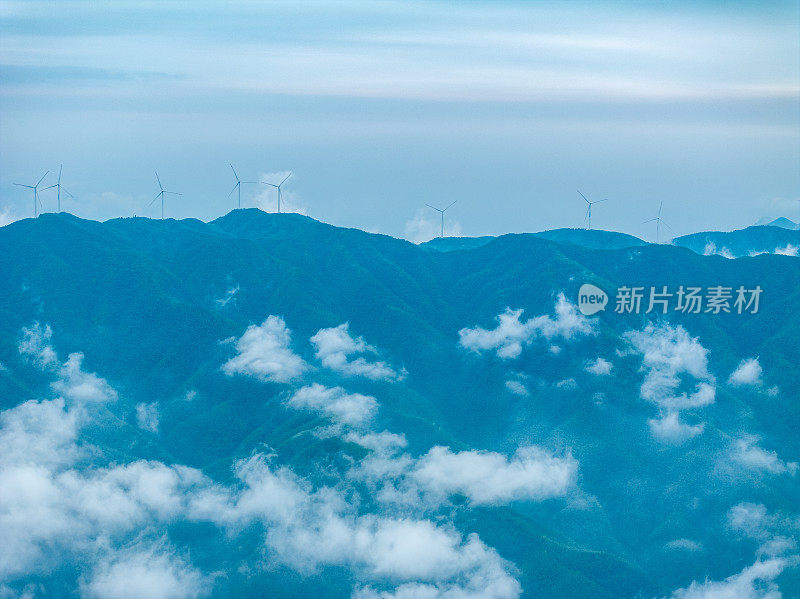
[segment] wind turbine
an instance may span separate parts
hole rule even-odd
[[[439,212],[440,212],[441,218],[441,222],[440,237],[444,238],[443,231],[443,224],[444,214],[449,208],[455,204],[459,200],[455,200],[444,209],[440,209],[436,207],[429,204],[425,205]]]
[[[58,182],[55,184],[45,188],[42,190],[48,190],[53,188],[57,188],[57,197],[58,205],[57,203],[59,213],[61,212],[60,201],[60,197],[62,189],[61,181],[61,177],[63,166],[63,164],[61,164],[59,169]],[[68,195],[69,197],[73,198],[75,197],[64,188],[64,193]]]
[[[255,181],[241,181],[238,176],[237,172],[236,172],[234,167],[230,164],[232,170],[237,182],[231,191],[228,195],[229,199],[234,191],[238,191],[238,208],[241,208],[241,183],[254,184],[259,183]]]
[[[164,189],[157,172],[155,172],[156,179],[159,185],[160,191],[147,206],[147,207],[151,206],[160,196],[161,202],[161,218],[163,221],[164,215],[164,196],[167,194],[171,194],[179,196],[183,194],[177,192],[169,191]]]
[[[592,205],[603,202],[609,200],[605,199],[595,201],[591,201],[583,194],[578,190],[578,192],[588,205],[586,214],[585,219],[588,223],[587,228],[591,230],[591,221]]]
[[[658,212],[658,216],[652,219],[647,220],[642,224],[646,224],[652,222],[657,222],[656,233],[656,243],[659,243],[660,226],[662,224],[671,230],[673,230],[668,224],[661,219],[661,215],[663,204],[663,200],[660,204]]]
[[[281,212],[282,186],[292,175],[291,171],[280,183],[276,185],[268,182],[261,182],[266,185],[271,186],[277,189],[277,212],[279,213]]]
[[[14,183],[14,185],[20,186],[32,189],[34,190],[34,205],[35,217],[38,217],[38,210],[41,203],[38,194],[38,188],[41,183],[50,171],[47,171],[39,180],[35,185],[28,185],[24,184]]]

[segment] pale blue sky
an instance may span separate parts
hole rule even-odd
[[[294,170],[285,192],[287,202],[326,222],[416,238],[431,234],[438,215],[423,206],[460,200],[449,212],[450,229],[470,236],[583,225],[584,203],[575,191],[612,200],[595,208],[593,225],[651,238],[654,232],[642,224],[664,200],[664,218],[678,233],[745,226],[766,215],[800,218],[800,2],[401,2],[99,2],[0,2],[0,210],[1,218],[28,216],[33,207],[28,191],[11,184],[35,182],[43,172],[64,163],[64,186],[77,197],[62,204],[78,216],[102,219],[133,214],[158,216],[157,207],[144,208],[157,191],[153,170],[158,169],[165,186],[185,194],[168,198],[167,216],[212,219],[233,207],[231,161],[245,180]],[[274,207],[274,194],[265,187],[243,187],[243,205]],[[45,210],[55,209],[55,195],[43,194]]]

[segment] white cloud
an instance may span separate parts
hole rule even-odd
[[[72,354],[67,362],[51,369],[59,379],[51,388],[64,396],[52,400],[26,403],[0,413],[0,538],[0,576],[11,581],[60,567],[68,561],[77,565],[83,595],[90,597],[198,597],[210,591],[211,578],[165,544],[151,543],[174,521],[214,523],[232,536],[257,524],[263,527],[263,559],[268,567],[281,564],[305,575],[326,567],[346,567],[358,583],[356,593],[402,597],[417,592],[435,596],[516,599],[522,591],[510,565],[475,535],[464,536],[449,523],[391,513],[360,513],[361,500],[352,487],[316,487],[286,467],[271,467],[269,457],[258,454],[235,464],[236,483],[229,486],[215,484],[196,469],[141,460],[125,464],[95,464],[99,450],[79,441],[80,428],[90,424],[98,405],[117,396],[105,380],[82,370],[82,354]],[[436,447],[417,462],[395,454],[407,445],[404,437],[387,432],[349,432],[344,437],[400,466],[388,475],[405,477],[424,488],[427,494],[466,493],[476,505],[530,498],[539,499],[562,494],[573,484],[577,464],[571,457],[557,458],[537,448],[522,448],[511,458],[487,452],[456,452]],[[320,411],[340,424],[361,425],[377,410],[375,399],[314,385],[301,389],[286,402],[292,407]],[[475,467],[495,477],[489,489],[463,468]]]
[[[363,425],[375,415],[378,405],[376,400],[372,397],[354,393],[348,393],[342,387],[328,388],[317,383],[298,389],[287,401],[288,406],[297,410],[308,410],[322,415],[329,418],[336,424],[355,426]]]
[[[86,372],[81,368],[84,357],[82,353],[73,353],[68,356],[68,360],[61,367],[59,371],[59,378],[52,384],[52,388],[63,397],[74,404],[102,404],[117,400],[117,393],[108,382],[93,373]]]
[[[12,206],[4,206],[0,211],[0,228],[20,219],[16,214]]]
[[[223,371],[229,376],[239,374],[253,377],[266,382],[286,383],[298,378],[309,368],[303,359],[290,349],[291,333],[281,317],[271,315],[260,325],[250,325],[242,336],[234,342],[238,354],[223,365]]]
[[[519,381],[513,380],[508,380],[504,383],[508,391],[516,395],[525,396],[529,395],[529,392],[523,383]]]
[[[713,255],[717,255],[729,259],[734,259],[737,257],[732,254],[728,248],[724,247],[718,249],[713,242],[709,241],[704,247],[703,254],[707,256]]]
[[[241,288],[237,285],[236,287],[231,287],[227,289],[224,295],[220,298],[215,299],[215,303],[221,307],[227,306],[230,302],[235,301],[235,298]]]
[[[610,375],[613,365],[612,363],[606,360],[599,356],[596,360],[588,364],[585,369],[589,373],[601,376]]]
[[[704,429],[704,424],[690,425],[681,421],[677,411],[670,411],[656,419],[649,419],[648,422],[652,435],[661,442],[674,445],[679,445],[690,439],[700,435]]]
[[[736,369],[730,376],[728,381],[730,385],[739,386],[758,386],[762,384],[762,368],[757,358],[743,359]]]
[[[518,500],[540,500],[564,495],[575,483],[578,464],[571,456],[556,457],[540,448],[531,446],[519,448],[511,459],[496,452],[475,451],[452,452],[449,448],[437,446],[420,458],[411,475],[416,482],[427,492],[443,496],[459,494],[466,496],[473,505],[496,505]]]
[[[766,507],[762,504],[758,504],[747,502],[743,502],[736,505],[730,509],[727,515],[727,524],[731,529],[751,538],[758,539],[764,539],[768,534],[768,530],[773,525],[774,517],[768,514]]]
[[[783,558],[774,558],[766,560],[758,560],[738,573],[727,578],[723,581],[707,581],[700,583],[695,581],[687,588],[675,591],[672,595],[672,599],[780,599],[782,595],[777,585],[774,581],[790,564],[790,560]]]
[[[359,354],[369,353],[376,354],[378,350],[367,344],[363,337],[353,338],[349,332],[349,323],[345,323],[336,327],[322,329],[309,339],[316,349],[316,356],[326,368],[347,376],[361,376],[374,380],[395,381],[403,378],[403,373],[399,374],[384,362],[380,361],[371,362],[362,357],[352,358]]]
[[[578,312],[575,306],[562,293],[558,296],[555,306],[555,318],[547,315],[538,316],[524,322],[520,321],[523,309],[513,310],[507,308],[505,312],[496,317],[498,324],[494,329],[488,330],[480,327],[464,328],[459,331],[459,342],[461,346],[477,353],[484,351],[496,351],[497,356],[503,359],[517,358],[521,354],[523,346],[530,343],[537,337],[542,337],[548,340],[559,338],[567,341],[579,336],[594,334],[593,323]]]
[[[791,244],[787,244],[786,246],[782,247],[777,247],[774,252],[775,254],[779,255],[794,256],[794,257],[798,256],[799,247]]]
[[[116,552],[97,567],[88,583],[82,586],[82,596],[92,599],[190,599],[206,596],[210,590],[210,582],[208,578],[166,547],[136,547]]]
[[[158,432],[159,422],[158,402],[148,403],[141,402],[135,406],[137,424],[141,429],[155,434]]]
[[[765,450],[758,446],[758,437],[747,435],[733,441],[730,453],[731,460],[738,465],[752,471],[774,474],[788,473],[794,476],[799,465],[795,462],[785,462],[779,458],[776,452]]]
[[[258,180],[263,183],[258,185],[255,200],[255,206],[266,212],[272,213],[277,212],[278,191],[274,186],[262,184],[266,182],[278,185],[285,179],[289,177],[281,188],[281,213],[296,213],[308,216],[308,209],[303,203],[300,197],[292,188],[292,184],[296,182],[298,176],[290,171],[280,171],[275,172],[262,173]]]
[[[438,213],[429,208],[422,208],[417,210],[413,218],[405,223],[404,233],[404,237],[413,243],[417,244],[429,241],[441,235],[441,220]],[[446,216],[444,224],[444,235],[447,237],[458,237],[462,236],[462,231],[459,223],[451,220]]]
[[[708,368],[708,351],[681,326],[673,327],[667,324],[656,325],[648,324],[642,331],[627,331],[623,336],[642,357],[642,370],[646,373],[640,389],[640,398],[659,406],[661,417],[647,421],[653,436],[659,441],[671,444],[679,444],[702,433],[704,429],[703,423],[691,426],[682,422],[680,416],[682,410],[698,409],[714,403],[716,393],[715,380]],[[681,391],[681,387],[690,389]]]
[[[665,544],[665,549],[693,552],[703,551],[702,545],[693,540],[685,538],[676,539]]]
[[[22,328],[22,338],[19,344],[19,351],[22,355],[30,357],[37,365],[43,368],[51,366],[57,362],[57,356],[51,344],[52,334],[52,330],[49,325],[43,326],[37,322],[29,328]]]

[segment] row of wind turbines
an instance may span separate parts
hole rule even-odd
[[[292,175],[291,171],[279,184],[263,181],[242,181],[234,167],[229,164],[237,182],[229,193],[228,198],[237,191],[237,207],[241,209],[241,184],[261,184],[275,188],[277,192],[277,212],[281,213],[282,187]],[[19,183],[13,183],[17,186],[33,189],[34,209],[34,217],[38,216],[43,205],[39,196],[41,184],[50,172],[48,169],[35,184],[31,185]],[[164,219],[165,196],[170,195],[181,196],[181,193],[165,189],[156,170],[155,175],[159,190],[155,197],[147,204],[148,209],[159,199],[161,206],[161,219]],[[57,211],[61,213],[61,195],[62,191],[71,198],[75,197],[61,186],[61,178],[64,164],[60,165],[57,183],[41,189],[41,191],[57,188]]]
[[[265,181],[242,181],[233,165],[229,164],[235,178],[236,182],[227,197],[230,198],[235,191],[237,195],[237,208],[241,208],[241,188],[243,184],[264,185],[277,189],[277,212],[281,213],[282,187],[291,176],[291,171],[279,184]],[[159,199],[161,206],[161,219],[164,219],[165,196],[170,195],[181,196],[181,193],[165,189],[157,172],[154,173],[160,190],[153,199],[147,204],[148,209]],[[32,189],[34,202],[34,215],[38,216],[42,204],[39,195],[39,188],[49,171],[48,171],[33,185],[14,183],[14,185]],[[58,212],[61,212],[61,196],[62,192],[71,198],[75,197],[61,185],[63,165],[59,166],[58,180],[55,184],[45,187],[41,190],[57,189]],[[584,220],[587,229],[591,229],[592,207],[596,204],[608,201],[607,198],[593,201],[586,197],[581,191],[576,191],[587,204]],[[663,200],[659,206],[657,217],[645,221],[641,224],[656,223],[656,242],[660,242],[660,233],[662,225],[674,231],[661,217],[663,206]],[[455,200],[444,208],[440,208],[429,204],[424,205],[440,213],[440,237],[444,238],[444,214],[459,200]]]

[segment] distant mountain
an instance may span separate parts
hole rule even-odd
[[[646,242],[636,237],[622,233],[592,229],[579,229],[563,228],[535,233],[531,235],[560,243],[569,243],[587,248],[612,250],[646,245]]]
[[[534,233],[521,234],[561,243],[567,243],[583,247],[598,249],[619,249],[647,245],[644,241],[636,237],[621,233],[597,230],[575,229],[564,228]],[[497,237],[484,236],[475,238],[463,237],[453,237],[437,238],[419,245],[424,248],[439,251],[451,251],[477,248],[489,243]]]
[[[764,218],[759,220],[756,224],[758,226],[771,226],[783,228],[793,230],[800,230],[800,224],[795,223],[787,218],[784,217],[780,217],[776,219]]]
[[[675,238],[672,244],[706,255],[716,254],[731,258],[743,257],[766,253],[790,255],[797,256],[800,245],[800,231],[785,228],[777,226],[754,226],[740,230],[729,232],[711,232],[697,233]]]
[[[481,236],[479,237],[437,237],[427,242],[419,244],[420,248],[444,252],[478,248],[492,241],[496,237],[488,236]]]
[[[652,244],[614,232],[570,230],[422,244],[331,226],[300,215],[237,210],[215,221],[127,218],[98,223],[63,214],[47,214],[0,227],[0,590],[0,595],[110,595],[115,588],[142,590],[152,574],[173,596],[370,598],[377,597],[574,598],[667,597],[677,590],[766,593],[800,597],[797,550],[791,542],[800,513],[800,401],[800,259],[770,254],[739,261],[701,255],[708,240],[735,251],[797,242],[797,233],[771,226],[679,239],[684,247]],[[682,286],[762,289],[757,313],[731,311],[687,313],[647,306],[651,289],[674,293]],[[609,294],[609,307],[589,319],[577,312],[578,289],[588,282]],[[647,290],[640,313],[616,313],[618,288]]]

